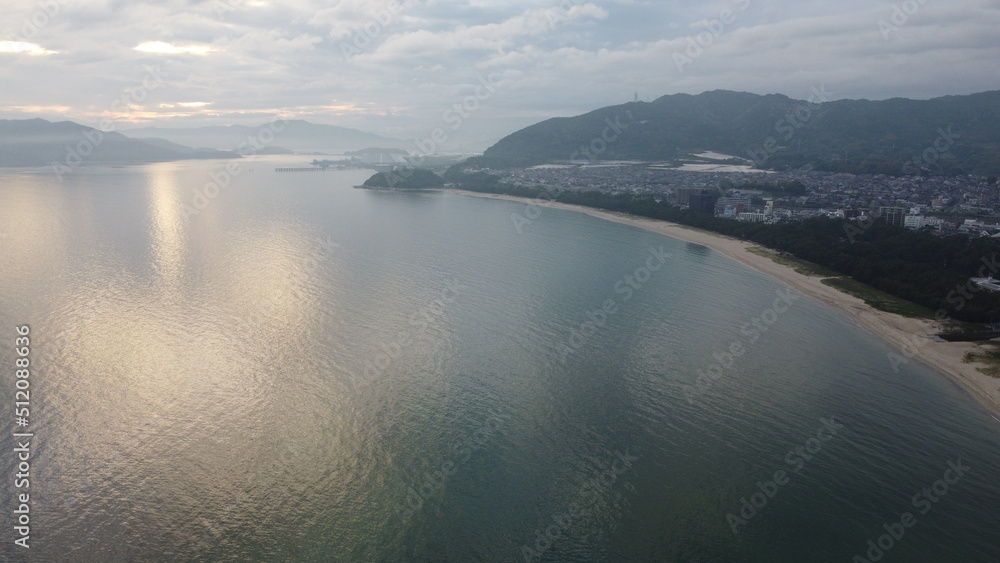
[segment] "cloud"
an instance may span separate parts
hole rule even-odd
[[[0,41],[0,54],[17,54],[36,55],[46,55],[55,54],[56,52],[45,49],[36,44],[22,41]]]
[[[206,107],[212,105],[212,102],[178,102],[175,104],[159,104],[159,107],[164,108],[174,108],[178,107],[183,108],[201,108]]]
[[[316,11],[308,21],[310,25],[330,28],[327,36],[336,40],[348,38],[369,25],[369,29],[387,26],[403,12],[416,2],[395,0],[376,2],[368,0],[342,0],[332,7],[325,7]]]
[[[148,41],[137,45],[134,49],[141,52],[153,54],[179,54],[206,55],[216,49],[209,46],[201,45],[175,45],[160,41]]]
[[[585,19],[604,19],[608,15],[605,10],[593,4],[572,6],[568,11],[559,7],[529,10],[500,22],[469,26],[461,25],[449,31],[434,32],[423,29],[391,36],[378,47],[371,58],[377,60],[397,60],[403,58],[434,55],[449,52],[473,50],[499,51],[509,46],[518,38],[543,34],[562,24]]]
[[[67,106],[48,106],[26,105],[24,106],[6,106],[0,107],[0,110],[11,112],[14,112],[30,114],[41,114],[64,113],[72,111],[74,108]]]

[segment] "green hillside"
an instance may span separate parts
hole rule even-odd
[[[1000,91],[923,100],[893,99],[881,101],[857,100],[822,101],[822,93],[810,100],[795,100],[782,95],[761,95],[718,90],[697,95],[677,94],[662,97],[650,103],[636,102],[602,108],[577,117],[548,119],[503,138],[472,163],[495,168],[574,160],[647,160],[670,161],[703,151],[715,151],[743,158],[764,169],[789,169],[809,164],[821,170],[861,173],[910,174],[923,169],[926,173],[950,175],[968,173],[991,175],[1000,174]]]

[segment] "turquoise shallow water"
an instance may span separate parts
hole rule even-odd
[[[351,189],[371,172],[274,173],[276,161],[250,160],[216,197],[197,199],[219,163],[177,163],[130,168],[79,168],[61,182],[42,171],[7,171],[0,178],[0,321],[2,366],[13,366],[15,326],[29,323],[32,333],[31,549],[13,546],[14,440],[8,431],[2,440],[4,558],[24,561],[852,561],[908,511],[916,520],[883,554],[881,561],[994,561],[1000,559],[1000,425],[948,380],[915,362],[894,373],[888,347],[814,300],[789,297],[781,285],[706,248],[577,213],[547,208],[519,234],[510,219],[523,205],[440,193],[387,193]],[[971,468],[939,495],[932,489],[958,459]],[[0,380],[4,397],[14,397],[13,367]],[[913,499],[925,488],[938,500]]]

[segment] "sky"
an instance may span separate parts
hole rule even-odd
[[[172,127],[238,123],[252,125],[283,117],[344,126],[405,139],[418,139],[443,126],[467,140],[491,140],[550,117],[577,115],[600,107],[676,93],[694,94],[717,89],[783,94],[802,100],[820,88],[832,98],[925,98],[1000,89],[1000,3],[996,0],[826,0],[606,1],[378,0],[6,0],[0,33],[0,118],[67,119],[108,130],[150,125]]]

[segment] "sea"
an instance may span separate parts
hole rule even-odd
[[[441,192],[393,192],[356,189],[373,171],[277,172],[274,168],[305,165],[288,156],[127,166],[80,166],[56,176],[49,168],[0,170],[0,462],[0,556],[4,561],[447,562],[1000,562],[1000,423],[949,379],[885,344],[840,313],[708,248],[577,212]]]

